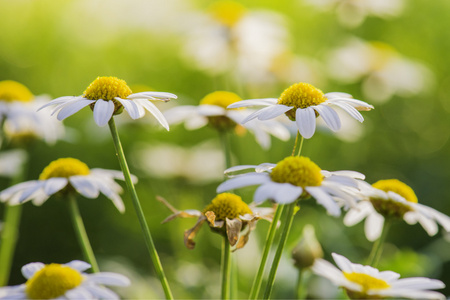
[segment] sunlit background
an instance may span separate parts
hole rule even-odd
[[[355,170],[365,174],[368,182],[372,183],[380,179],[399,178],[414,189],[421,203],[450,215],[449,181],[450,177],[450,32],[446,26],[450,13],[450,2],[446,0],[423,1],[417,0],[317,0],[241,1],[228,11],[213,1],[175,0],[13,0],[0,0],[0,80],[15,80],[27,86],[34,95],[48,95],[49,99],[67,95],[80,95],[97,76],[116,76],[125,80],[134,91],[149,90],[170,92],[179,96],[177,100],[156,105],[162,111],[180,105],[196,105],[206,94],[218,90],[234,91],[244,99],[278,97],[284,89],[296,82],[309,82],[325,92],[339,91],[348,93],[375,106],[375,110],[363,113],[365,120],[362,125],[352,119],[343,119],[343,128],[337,135],[323,129],[304,144],[304,153],[325,170]],[[188,250],[183,243],[183,232],[195,223],[194,219],[178,220],[160,225],[171,212],[154,198],[160,194],[179,209],[203,209],[215,195],[215,189],[222,180],[225,164],[217,132],[207,127],[190,131],[174,124],[167,133],[150,115],[134,122],[124,114],[115,118],[131,171],[140,178],[137,189],[175,298],[217,298],[220,294],[219,266],[221,238],[205,227],[198,233],[196,249]],[[119,272],[131,278],[132,286],[117,291],[123,298],[162,298],[163,294],[152,268],[129,195],[123,194],[127,212],[121,215],[107,198],[79,199],[80,209],[101,270]],[[25,204],[10,284],[24,283],[20,266],[33,261],[62,263],[83,258],[70,222],[68,209],[64,199],[53,197],[41,207]],[[304,224],[312,224],[328,260],[332,251],[344,255],[354,262],[363,263],[373,245],[364,237],[363,224],[348,228],[342,224],[342,218],[329,217],[323,208],[311,201],[303,205],[295,220],[274,288],[274,298],[294,298],[297,272],[289,255],[299,240]],[[86,108],[64,121],[65,133],[53,146],[39,141],[28,147],[26,180],[36,179],[49,162],[61,157],[76,157],[92,168],[120,169],[108,128],[96,126],[90,109]],[[429,237],[421,226],[398,222],[391,229],[379,269],[397,271],[404,277],[423,276],[442,280],[448,286],[442,293],[450,295],[450,236],[441,229],[435,237]],[[291,153],[294,139],[285,142],[272,138],[271,149],[263,150],[249,132],[232,136],[233,164],[275,163]],[[238,267],[239,289],[236,298],[246,298],[258,266],[268,223],[260,221],[247,246],[232,254]],[[314,298],[335,298],[339,291],[326,280],[314,276],[309,283],[309,297]],[[5,189],[10,183],[6,158],[1,164],[1,189]],[[250,203],[254,187],[237,191]]]

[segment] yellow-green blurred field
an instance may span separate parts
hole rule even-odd
[[[421,202],[450,216],[450,61],[449,0],[406,1],[395,17],[367,15],[358,25],[339,22],[336,7],[322,8],[305,1],[241,1],[248,11],[270,15],[282,31],[276,34],[280,54],[270,64],[262,53],[261,70],[253,60],[240,69],[239,51],[246,52],[245,47],[236,49],[227,57],[213,56],[207,66],[199,64],[194,55],[203,52],[208,42],[195,40],[207,29],[197,27],[213,1],[177,0],[58,0],[0,0],[0,80],[15,80],[24,84],[36,95],[47,94],[53,98],[69,95],[80,95],[97,76],[116,76],[138,89],[141,84],[150,90],[175,93],[179,99],[157,105],[161,111],[179,105],[195,105],[208,93],[218,90],[234,91],[244,99],[276,97],[291,84],[301,81],[310,82],[325,92],[342,91],[374,105],[376,109],[364,113],[364,124],[349,125],[350,139],[340,138],[323,129],[304,143],[303,153],[326,170],[353,170],[364,173],[368,183],[387,178],[397,178],[412,186]],[[215,195],[225,167],[217,132],[207,127],[192,131],[173,125],[168,133],[149,115],[135,121],[124,114],[115,118],[132,173],[140,178],[136,187],[175,298],[217,298],[220,294],[220,237],[203,228],[196,239],[196,249],[188,250],[183,243],[183,231],[193,226],[195,219],[176,220],[166,224],[160,224],[171,212],[154,197],[160,194],[179,209],[203,209]],[[152,268],[129,195],[123,193],[127,212],[120,214],[106,197],[93,200],[79,198],[79,204],[89,237],[102,270],[126,274],[132,281],[132,286],[118,291],[123,298],[162,298],[163,294]],[[72,228],[65,200],[53,197],[41,207],[25,204],[10,285],[25,282],[19,270],[24,264],[34,261],[62,263],[83,258]],[[420,226],[397,222],[390,232],[379,269],[397,271],[402,277],[421,276],[439,279],[448,285],[441,293],[450,296],[450,235],[441,229],[436,236],[430,238]],[[352,227],[344,227],[341,219],[328,216],[323,208],[311,201],[303,206],[293,225],[275,284],[274,298],[294,299],[296,270],[291,262],[290,252],[298,241],[304,225],[313,224],[327,259],[332,251],[345,255],[355,262],[363,262],[372,245],[364,236],[362,223]],[[52,146],[37,141],[30,147],[26,180],[36,179],[47,164],[60,157],[75,157],[87,163],[89,167],[120,170],[108,128],[96,126],[90,109],[86,108],[64,121],[67,136]],[[404,91],[397,93],[394,86],[387,93],[375,78],[367,83],[368,74],[343,81],[333,74],[334,54],[351,40],[376,46],[418,65],[420,77],[411,76],[414,70],[397,73],[389,80],[406,82]],[[249,132],[232,136],[233,165],[277,162],[292,152],[293,140],[285,142],[272,138],[272,148],[263,151]],[[269,223],[260,221],[247,246],[233,254],[239,269],[237,298],[247,298],[259,260]],[[268,50],[267,40],[252,40],[253,31],[249,31],[249,46]],[[317,296],[323,281],[315,280],[309,287],[311,297]],[[244,188],[236,191],[250,203],[254,188]],[[4,176],[0,182],[2,190],[9,186],[11,180]],[[372,58],[382,64],[384,56]],[[345,18],[357,18],[356,11]],[[0,221],[4,207],[2,203],[0,210]],[[244,55],[244,63],[251,61]]]

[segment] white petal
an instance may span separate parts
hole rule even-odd
[[[171,99],[177,99],[177,96],[174,94],[166,92],[141,92],[139,93],[135,93],[128,96],[127,99],[143,99],[141,98],[149,99],[160,100],[164,101],[168,101]]]
[[[44,182],[42,181],[37,181],[35,185],[31,186],[20,193],[17,193],[21,195],[20,196],[18,199],[18,202],[21,203],[29,200],[32,199],[34,193],[39,190],[43,186]]]
[[[130,285],[130,280],[126,277],[120,274],[107,272],[101,272],[99,273],[89,274],[88,280],[96,283],[108,285],[119,286],[126,286]]]
[[[360,122],[363,122],[364,120],[363,116],[359,112],[359,111],[352,106],[346,103],[340,102],[333,102],[332,104],[337,106],[341,108],[345,111],[351,116],[355,119]]]
[[[412,289],[395,289],[391,288],[391,289],[373,291],[373,294],[384,296],[391,298],[401,298],[420,299],[425,300],[423,299],[441,300],[445,300],[446,298],[443,294],[433,291],[424,291]]]
[[[93,298],[91,293],[82,286],[84,285],[81,285],[76,288],[66,291],[66,293],[64,295],[67,299],[72,300],[92,300]]]
[[[351,178],[363,180],[365,179],[365,175],[361,173],[355,171],[345,170],[339,170],[341,171],[336,171],[328,172],[332,174],[330,175],[335,175],[351,177]]]
[[[97,187],[100,191],[102,193],[113,202],[113,203],[119,211],[119,212],[123,213],[125,211],[125,207],[123,202],[120,196],[103,180],[101,178],[92,178],[96,183]]]
[[[438,227],[435,221],[421,214],[416,214],[417,220],[428,234],[428,235],[432,236],[436,235],[438,231]]]
[[[336,253],[332,253],[332,256],[337,265],[342,271],[347,272],[351,272],[353,269],[353,264],[345,257]]]
[[[258,119],[263,121],[267,120],[272,119],[279,116],[292,109],[293,107],[278,104],[273,106],[261,109],[261,111],[259,115],[258,114]]]
[[[224,108],[216,105],[212,105],[202,104],[203,105],[199,105],[197,109],[198,113],[204,116],[221,116],[225,115],[226,111]]]
[[[39,183],[39,181],[35,180],[31,180],[33,181],[28,181],[17,184],[10,187],[4,190],[0,193],[0,200],[3,202],[7,201],[12,196],[18,192],[24,190],[25,190]]]
[[[421,211],[425,211],[430,217],[434,219],[448,232],[450,232],[450,217],[430,207],[420,204],[419,204],[414,205],[419,207]]]
[[[317,202],[323,206],[324,206],[328,213],[334,216],[338,216],[342,213],[340,209],[336,202],[334,201],[330,195],[325,192],[319,187],[305,187],[306,191],[309,193],[315,198]]]
[[[116,97],[115,99],[121,103],[132,119],[137,119],[140,117],[139,113],[139,109],[137,105],[133,100],[129,100],[123,99]]]
[[[89,263],[82,261],[78,260],[74,260],[72,261],[63,265],[65,265],[76,270],[80,272],[82,272],[91,268],[91,266]]]
[[[229,168],[224,171],[224,174],[228,174],[234,172],[250,169],[254,169],[258,166],[256,165],[237,165],[239,166],[234,166]]]
[[[381,235],[384,225],[384,217],[376,212],[377,211],[373,211],[372,213],[367,216],[364,226],[366,238],[370,241],[372,242],[378,239]]]
[[[74,114],[83,108],[91,104],[92,103],[96,101],[92,100],[88,100],[83,98],[76,101],[68,105],[63,107],[59,112],[57,116],[57,119],[61,121],[70,116]]]
[[[119,296],[112,291],[104,287],[99,286],[95,285],[90,285],[84,284],[84,288],[92,294],[94,300],[95,299],[100,299],[119,300]]]
[[[343,221],[346,226],[352,226],[360,222],[361,221],[373,211],[373,208],[370,202],[366,201],[361,201],[363,202],[358,203],[356,207],[349,210],[347,214],[345,216]]]
[[[33,262],[35,263],[30,263],[23,266],[21,270],[22,274],[26,279],[30,279],[36,272],[42,269],[45,265],[45,264],[38,262]]]
[[[198,114],[197,110],[198,106],[188,105],[184,106],[180,106],[169,109],[164,112],[164,115],[169,124],[177,124],[193,116]]]
[[[270,107],[266,107],[253,112],[243,119],[243,120],[239,123],[244,124],[256,118],[262,113],[264,113],[265,110],[269,109],[269,110],[273,108],[275,106],[268,106]]]
[[[56,177],[54,178],[50,178],[44,181],[44,192],[49,196],[54,194],[62,189],[66,186],[68,182],[67,178]]]
[[[147,100],[137,100],[139,104],[140,104],[153,115],[162,126],[167,130],[169,130],[169,125],[163,114],[159,110],[154,104]]]
[[[406,278],[400,279],[392,283],[392,287],[399,288],[424,289],[438,289],[445,288],[445,284],[439,280],[432,279],[424,277],[413,277],[411,278]]]
[[[307,139],[311,138],[314,134],[316,127],[316,118],[314,110],[310,107],[306,107],[308,108],[302,109],[300,108],[296,110],[296,123],[300,133],[303,137]]]
[[[263,184],[257,188],[255,192],[253,197],[253,201],[257,204],[261,203],[266,200],[268,199],[272,199],[274,198],[274,194],[278,191],[279,186],[277,183],[269,182],[270,183]]]
[[[276,203],[285,204],[291,203],[298,199],[298,197],[302,194],[303,190],[301,187],[295,186],[288,183],[278,183],[278,187],[273,196]]]
[[[114,112],[115,106],[113,101],[105,101],[101,99],[100,99],[96,101],[93,112],[94,118],[95,123],[99,126],[102,127],[106,125],[110,120]]]
[[[271,106],[277,104],[278,99],[274,98],[263,98],[265,99],[260,99],[244,100],[236,102],[228,106],[227,108],[236,108],[254,106]]]
[[[221,193],[229,190],[248,186],[257,185],[265,183],[270,182],[270,177],[268,174],[264,173],[248,173],[250,174],[246,174],[232,178],[224,182],[217,187],[217,193]]]
[[[69,180],[71,184],[75,189],[79,193],[84,196],[88,198],[97,198],[99,195],[99,191],[98,187],[93,184],[89,179],[89,177],[83,176],[73,176],[69,178]]]
[[[37,111],[39,111],[49,106],[61,104],[71,100],[79,97],[67,96],[62,96],[64,97],[60,97],[53,100],[40,107],[39,107]]]
[[[325,122],[328,127],[333,131],[337,131],[340,129],[341,125],[340,119],[337,113],[330,106],[324,105],[316,105],[318,106],[314,106],[314,108],[319,114]]]

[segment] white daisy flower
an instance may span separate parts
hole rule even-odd
[[[252,185],[259,185],[254,194],[254,202],[257,204],[269,199],[281,204],[291,203],[300,198],[311,196],[315,198],[318,203],[325,207],[328,213],[334,216],[339,216],[341,213],[339,201],[348,206],[353,206],[356,204],[354,194],[358,185],[358,180],[364,179],[364,175],[360,173],[352,171],[341,171],[331,172],[320,169],[316,164],[306,157],[296,157],[292,156],[288,157],[276,164],[262,164],[258,166],[245,165],[233,167],[224,172],[227,173],[249,169],[255,169],[255,172],[237,175],[221,184],[217,188],[218,193],[225,191]],[[349,191],[353,190],[352,194]]]
[[[57,119],[61,121],[77,112],[86,106],[90,106],[93,111],[95,123],[100,126],[105,126],[109,121],[113,115],[120,114],[125,109],[132,119],[142,118],[145,114],[145,110],[148,110],[158,121],[163,127],[169,130],[167,122],[162,114],[150,100],[167,101],[178,98],[174,94],[163,92],[147,92],[133,93],[124,80],[119,79],[115,77],[99,77],[91,83],[81,96],[66,96],[55,99],[40,108],[41,109],[49,106],[56,105],[52,113],[52,115],[58,112]]]
[[[348,226],[353,226],[366,218],[365,225],[365,235],[369,241],[376,241],[380,236],[383,229],[385,218],[402,219],[409,224],[415,224],[418,222],[431,237],[438,232],[438,223],[442,226],[446,232],[450,232],[450,217],[434,209],[419,203],[417,197],[412,189],[404,183],[395,179],[381,180],[373,184],[372,186],[364,182],[360,182],[363,201],[358,202],[357,206],[349,210],[344,219],[344,224]]]
[[[125,212],[125,206],[119,194],[123,191],[121,186],[114,181],[116,179],[124,180],[122,172],[113,170],[99,169],[90,169],[85,163],[73,158],[60,158],[50,163],[41,173],[38,180],[26,181],[10,187],[0,192],[0,202],[7,202],[11,205],[17,205],[28,201],[32,201],[34,205],[40,206],[51,196],[59,192],[76,192],[87,198],[97,198],[101,192],[113,202],[117,209],[121,212]],[[133,181],[137,181],[137,177],[133,177]]]
[[[104,287],[104,285],[119,286],[127,286],[131,284],[128,278],[117,273],[103,272],[92,274],[83,273],[92,266],[84,261],[75,260],[65,264],[45,264],[38,262],[30,263],[22,267],[22,274],[27,279],[26,283],[20,285],[4,287],[0,288],[0,299],[119,299],[118,295],[109,289]]]
[[[248,240],[251,231],[255,229],[256,223],[259,219],[264,219],[271,222],[273,218],[274,208],[264,207],[257,207],[255,203],[248,205],[244,202],[240,196],[230,193],[220,193],[202,211],[191,209],[180,211],[175,208],[160,196],[156,198],[169,208],[174,213],[162,222],[163,224],[176,218],[198,218],[196,224],[192,228],[185,231],[184,236],[184,241],[187,248],[192,249],[195,247],[194,239],[198,231],[206,220],[211,229],[215,232],[226,236],[234,250],[244,247]]]
[[[20,145],[36,139],[41,139],[50,144],[54,143],[64,135],[64,128],[62,124],[41,116],[35,111],[49,99],[45,96],[35,96],[23,85],[15,81],[10,80],[0,81],[0,120],[3,120],[3,131],[8,142],[16,145]]]
[[[329,262],[322,259],[317,259],[312,268],[313,272],[328,279],[336,285],[345,289],[348,296],[352,299],[373,299],[396,298],[425,299],[445,299],[444,295],[434,291],[430,291],[430,289],[440,289],[445,287],[444,283],[438,280],[421,277],[403,278],[399,280],[400,274],[390,271],[381,271],[370,266],[353,263],[343,256],[333,253],[331,254],[339,269]]]
[[[175,107],[163,113],[169,124],[177,124],[183,122],[188,130],[193,130],[208,125],[220,131],[223,130],[235,129],[238,134],[242,128],[238,125],[244,120],[248,113],[237,109],[226,109],[231,104],[242,100],[236,93],[224,91],[216,91],[205,96],[200,102],[198,106],[191,105]],[[283,125],[277,121],[273,120],[265,124],[256,120],[245,124],[244,127],[254,134],[257,141],[262,147],[266,149],[270,147],[270,134],[280,139],[285,141],[290,138],[289,130]]]
[[[263,121],[272,119],[281,115],[285,114],[291,121],[295,121],[300,134],[307,139],[312,137],[316,128],[316,118],[320,116],[332,131],[338,131],[341,126],[340,118],[333,107],[338,107],[342,109],[359,122],[363,122],[364,119],[358,110],[368,111],[374,107],[360,100],[353,99],[351,95],[338,92],[334,92],[325,94],[320,90],[309,84],[305,83],[298,83],[291,86],[284,91],[278,99],[272,98],[245,100],[234,103],[228,106],[228,108],[236,108],[254,106],[265,106],[265,107],[251,114],[241,122],[245,123],[256,118]]]

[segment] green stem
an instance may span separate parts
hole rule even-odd
[[[298,141],[300,134],[297,130],[297,132],[296,137],[294,142],[294,146],[292,151],[292,155],[290,156],[294,156],[296,151],[296,146],[297,148]]]
[[[231,157],[231,153],[230,144],[229,144],[227,132],[223,130],[222,130],[220,131],[219,132],[220,138],[224,154],[225,160],[225,165],[226,169],[230,168],[232,166]]]
[[[304,138],[305,137],[301,136],[299,148],[297,155],[298,156],[300,156],[302,150],[304,139]]]
[[[226,234],[223,238],[222,247],[221,270],[221,299],[230,299],[230,274],[231,268],[230,259],[231,247],[227,237]]]
[[[266,264],[269,254],[275,235],[277,229],[277,225],[283,211],[284,205],[278,205],[273,219],[270,225],[269,230],[267,234],[265,246],[264,247],[262,256],[258,271],[253,283],[250,294],[249,299],[257,299],[258,297]]]
[[[284,224],[281,235],[277,250],[275,256],[273,260],[268,279],[266,288],[263,299],[268,299],[270,298],[274,283],[277,270],[287,239],[290,229],[292,225],[295,213],[296,202],[292,202],[294,203],[289,204],[287,209],[286,216],[286,221]]]
[[[387,235],[391,225],[392,221],[390,218],[386,218],[382,233],[379,239],[374,243],[370,254],[368,259],[368,263],[367,264],[373,267],[376,267],[381,257],[385,240],[386,240]]]
[[[297,298],[295,299],[306,299],[308,291],[307,286],[308,288],[308,284],[311,274],[310,269],[299,269],[296,292],[297,292]]]
[[[18,234],[22,210],[22,205],[11,206],[11,205],[5,203],[4,220],[4,227],[2,231],[0,246],[0,286],[7,286],[9,278],[15,249],[18,238]]]
[[[83,252],[85,258],[91,265],[92,271],[95,273],[99,272],[99,268],[87,234],[80,212],[74,195],[72,193],[69,197],[69,209],[74,228],[77,236],[78,241]]]
[[[145,241],[147,247],[156,272],[158,276],[167,299],[173,299],[172,293],[165,275],[157,252],[148,226],[139,200],[134,186],[124,153],[113,117],[112,117],[107,125],[109,125],[119,163],[125,178],[126,185],[131,197],[144,237]]]

